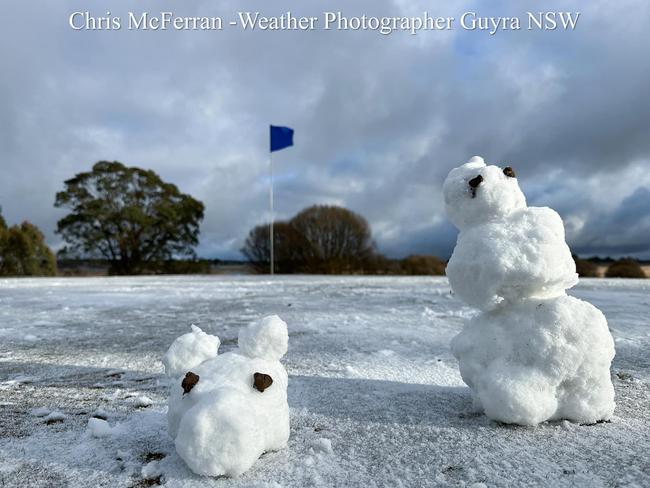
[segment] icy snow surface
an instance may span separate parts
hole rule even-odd
[[[545,423],[535,428],[504,426],[472,412],[471,392],[463,383],[449,345],[473,311],[452,295],[445,278],[303,277],[186,277],[141,277],[137,278],[39,279],[0,280],[0,486],[89,487],[167,486],[171,487],[440,486],[650,486],[650,324],[650,280],[583,280],[569,293],[592,303],[606,313],[618,352],[611,367],[618,405],[611,422],[589,426],[560,422]],[[191,472],[175,452],[173,441],[167,434],[166,407],[168,384],[160,359],[171,342],[193,324],[222,339],[219,355],[235,349],[240,328],[254,319],[276,313],[289,324],[289,350],[282,360],[288,371],[291,435],[287,448],[263,455],[248,472],[235,479],[199,477]],[[92,416],[104,417],[111,429],[107,437],[94,437],[86,430]],[[150,397],[153,405],[137,407],[137,397]],[[59,420],[47,421],[45,411],[61,413]]]

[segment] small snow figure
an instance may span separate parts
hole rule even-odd
[[[263,452],[279,449],[286,446],[289,436],[289,411],[287,399],[288,374],[280,361],[288,349],[288,333],[286,323],[277,316],[269,316],[240,330],[237,350],[206,358],[198,364],[188,348],[173,345],[164,357],[175,366],[172,371],[184,370],[180,374],[174,375],[169,400],[168,420],[170,436],[175,440],[176,451],[193,472],[203,475],[216,476],[222,475],[237,476],[248,470]],[[201,351],[209,349],[194,339],[182,341],[184,345],[191,344]],[[201,339],[214,345],[216,337],[206,335]]]
[[[563,223],[559,215],[550,208],[527,207],[525,198],[518,185],[513,169],[486,165],[481,157],[473,157],[469,162],[451,171],[443,186],[447,215],[460,231],[455,249],[446,270],[452,289],[461,299],[483,312],[467,322],[463,330],[452,342],[452,351],[458,360],[463,381],[472,389],[475,406],[490,418],[507,423],[534,425],[547,420],[564,419],[582,423],[593,423],[611,418],[615,404],[609,368],[614,355],[614,343],[603,314],[591,304],[566,295],[566,290],[578,282],[575,265],[565,239]]]

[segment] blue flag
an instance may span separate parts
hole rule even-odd
[[[293,146],[293,136],[294,132],[292,128],[270,125],[270,152],[278,151],[287,147]]]

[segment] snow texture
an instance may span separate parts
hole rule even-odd
[[[170,392],[168,413],[169,431],[179,455],[196,474],[215,476],[224,475],[237,476],[247,471],[264,452],[281,449],[286,446],[289,436],[289,409],[287,399],[288,375],[279,360],[287,352],[288,340],[287,324],[275,315],[267,317],[240,330],[238,342],[239,348],[193,366],[191,373],[198,375],[198,382],[190,388],[184,387],[180,378],[174,381]],[[255,376],[260,373],[270,376],[272,383],[265,388],[255,386]]]
[[[617,345],[612,369],[617,405],[610,422],[588,425],[553,420],[531,428],[500,424],[472,411],[471,391],[464,383],[448,343],[462,330],[464,320],[478,314],[452,293],[445,277],[303,276],[145,276],[97,278],[0,279],[0,487],[123,488],[161,485],[167,488],[437,487],[486,486],[491,488],[528,487],[650,487],[647,453],[650,449],[650,336],[647,319],[650,308],[650,280],[582,279],[569,293],[594,304],[605,313]],[[289,324],[290,348],[282,361],[288,371],[291,435],[286,448],[264,454],[240,477],[207,477],[194,474],[179,456],[168,433],[167,404],[171,379],[164,374],[160,359],[171,343],[193,323],[222,341],[219,354],[237,350],[238,331],[253,320],[277,313]],[[86,433],[89,418],[97,414],[107,418],[113,434],[97,438]],[[29,411],[42,408],[66,414],[65,421],[49,424]],[[133,408],[133,399],[146,394],[154,403],[146,409]],[[325,452],[321,439],[331,440],[332,453]],[[157,460],[157,469],[142,469]]]
[[[512,170],[486,165],[480,157],[474,157],[467,163],[451,171],[443,187],[448,216],[460,229],[456,246],[447,267],[447,275],[453,291],[464,301],[483,312],[467,321],[464,329],[452,342],[453,353],[458,360],[463,380],[472,390],[475,408],[493,419],[506,423],[534,425],[547,420],[566,419],[577,422],[592,423],[611,418],[614,410],[614,390],[610,376],[610,365],[614,355],[614,343],[603,314],[591,304],[566,295],[566,290],[578,283],[575,265],[565,241],[563,223],[558,214],[549,208],[527,207]]]
[[[563,295],[565,290],[575,285],[578,279],[571,253],[565,241],[564,227],[560,216],[550,208],[526,207],[525,199],[515,177],[506,176],[501,168],[485,165],[480,158],[475,157],[468,163],[452,170],[443,185],[447,214],[460,231],[455,249],[447,266],[446,273],[454,292],[466,303],[481,310],[492,310],[504,301],[512,302],[533,296],[542,298]],[[473,196],[468,180],[478,176],[483,178]]]
[[[87,432],[93,437],[104,437],[108,436],[112,434],[112,430],[108,422],[104,420],[99,418],[91,417],[88,421]]]
[[[191,332],[180,336],[173,342],[165,354],[162,360],[167,375],[171,377],[175,377],[183,375],[194,367],[208,359],[216,357],[220,346],[220,341],[218,337],[204,333],[197,325],[191,325]]]

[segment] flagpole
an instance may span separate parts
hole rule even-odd
[[[269,192],[270,214],[270,274],[273,275],[274,273],[274,217],[273,194],[273,175],[272,156],[272,152],[269,152],[269,163],[270,185]]]

